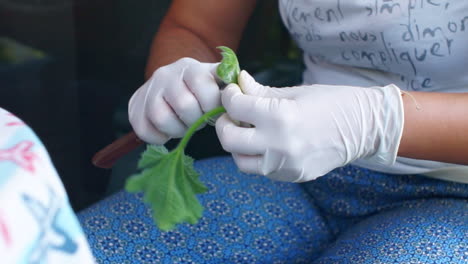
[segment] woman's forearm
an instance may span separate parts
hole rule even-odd
[[[169,21],[166,21],[161,24],[160,28],[153,41],[145,72],[145,77],[149,78],[155,70],[162,66],[169,64],[183,57],[190,57],[203,62],[214,62],[218,60],[218,56],[208,44],[195,34]]]
[[[404,157],[438,161],[462,164],[468,164],[468,93],[441,93],[412,92],[403,94],[403,100],[405,116],[403,133],[399,149],[398,155]]]
[[[183,57],[190,57],[198,60],[202,62],[215,62],[220,60],[219,51],[215,48],[222,45],[227,46],[233,49],[236,49],[240,41],[243,31],[256,4],[256,0],[228,0],[224,1],[214,0],[204,0],[203,2],[191,0],[173,0],[171,7],[162,22],[152,44],[145,75],[148,79],[156,69],[173,62]]]

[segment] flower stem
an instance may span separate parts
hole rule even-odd
[[[218,115],[219,114],[226,112],[225,108],[222,106],[220,106],[216,108],[207,112],[198,119],[191,125],[179,143],[176,149],[178,151],[183,151],[185,148],[188,142],[192,136],[202,124],[206,123],[209,119]]]

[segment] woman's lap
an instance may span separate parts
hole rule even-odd
[[[336,241],[328,246],[317,263],[466,263],[466,259],[462,261],[456,259],[467,256],[460,253],[462,249],[467,250],[468,238],[468,185],[437,180],[418,175],[391,175],[351,166],[347,166],[335,170],[329,174],[314,181],[304,184],[304,187],[327,218],[332,233],[336,235]],[[405,230],[413,234],[405,240]],[[445,231],[451,235],[441,235]],[[447,262],[448,257],[454,258]],[[426,245],[426,252],[422,251]],[[332,193],[334,198],[329,198]]]
[[[231,159],[222,158],[202,161],[195,164],[197,170],[202,172],[201,180],[206,183],[209,191],[198,197],[205,208],[203,216],[197,225],[181,224],[175,230],[168,232],[160,232],[154,225],[149,207],[142,202],[141,195],[130,194],[121,192],[80,213],[79,217],[98,262],[123,263],[185,263],[220,263],[307,263],[318,255],[322,246],[328,243],[331,238],[325,223],[310,197],[299,184],[272,182],[264,177],[239,173]]]
[[[314,263],[318,264],[345,263],[367,263],[371,264],[388,263],[410,264],[423,263],[438,263],[442,264],[449,263],[468,263],[468,202],[464,199],[437,198],[411,201],[399,207],[384,211],[366,218],[340,234],[336,241],[332,243]]]
[[[114,263],[185,263],[181,260],[196,263],[310,263],[320,255],[322,260],[344,262],[354,256],[353,252],[365,252],[358,257],[370,257],[381,256],[378,250],[365,244],[366,238],[371,238],[378,234],[386,234],[382,241],[404,245],[407,251],[411,250],[399,236],[376,229],[388,223],[398,229],[400,222],[425,208],[444,210],[442,216],[449,217],[454,206],[431,206],[444,201],[452,201],[442,197],[460,197],[467,194],[468,189],[462,186],[414,176],[391,177],[387,175],[359,169],[351,166],[339,169],[307,185],[273,182],[264,177],[240,173],[230,158],[219,158],[196,162],[196,167],[202,174],[201,178],[209,188],[208,193],[198,196],[206,211],[197,225],[179,225],[176,230],[166,233],[160,232],[154,227],[148,207],[142,203],[141,196],[122,192],[82,212],[79,217],[98,261]],[[414,223],[407,223],[407,227],[418,225],[424,227],[434,222],[434,228],[446,225],[435,218],[414,218]],[[346,253],[350,246],[359,246],[359,250]],[[421,202],[421,198],[434,197],[441,198]],[[425,237],[421,235],[413,238],[423,241]],[[345,252],[342,257],[336,252]],[[416,196],[407,193],[418,192]],[[466,205],[466,200],[458,200]],[[452,229],[451,234],[459,234]],[[458,249],[453,245],[453,253]]]
[[[452,198],[462,199],[463,201],[468,202],[468,184],[457,183],[437,180],[419,175],[395,175],[377,172],[353,166],[347,166],[336,169],[328,174],[313,181],[309,182],[303,184],[304,189],[308,192],[317,206],[328,219],[328,224],[334,234],[339,234],[348,229],[356,223],[370,216],[400,207],[404,208],[409,207],[421,200],[431,199],[432,200]]]

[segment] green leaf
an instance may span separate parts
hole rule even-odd
[[[229,48],[224,46],[221,46],[217,48],[221,50],[222,60],[220,64],[217,68],[216,72],[218,76],[224,83],[228,84],[233,83],[237,83],[237,79],[240,72],[240,69],[238,60],[236,55],[233,50]]]
[[[144,201],[152,206],[153,216],[158,227],[162,230],[166,231],[172,229],[177,223],[187,222],[192,224],[196,223],[202,215],[203,208],[195,196],[208,190],[199,179],[199,174],[193,169],[193,160],[187,156],[179,148],[167,153],[164,148],[152,146],[148,146],[147,150],[143,154],[140,163],[153,164],[147,167],[140,173],[129,178],[126,183],[126,190],[130,192],[144,192]],[[157,157],[157,163],[155,164],[153,159]]]
[[[139,160],[138,165],[138,169],[143,169],[156,165],[162,157],[166,155],[169,151],[163,146],[156,146],[148,145],[146,151],[142,154],[142,158]]]
[[[199,179],[199,175],[193,167],[193,159],[184,154],[184,150],[191,137],[203,123],[220,114],[225,112],[225,108],[221,106],[207,112],[194,123],[187,131],[177,147],[170,152],[163,146],[148,145],[146,150],[142,155],[138,163],[138,168],[142,171],[126,180],[125,189],[129,192],[144,192],[144,201],[150,205],[153,211],[153,217],[156,224],[160,229],[166,231],[174,228],[176,224],[186,222],[194,225],[202,216],[203,208],[196,196],[207,191],[206,187]],[[230,49],[226,47],[219,47],[222,51],[223,58],[217,69],[217,75],[226,83],[237,83],[237,76],[240,71],[238,61],[234,52]]]

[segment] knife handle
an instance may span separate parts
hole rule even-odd
[[[141,139],[138,138],[134,131],[128,133],[122,137],[118,139],[95,154],[92,159],[92,163],[96,166],[100,168],[112,168],[115,163],[122,157],[128,153],[135,149],[144,143]]]

